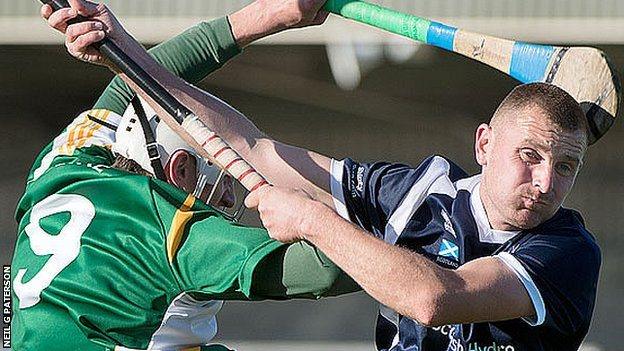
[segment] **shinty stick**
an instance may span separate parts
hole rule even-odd
[[[261,175],[217,135],[204,125],[197,116],[179,101],[108,38],[105,38],[95,46],[112,62],[135,84],[148,95],[150,99],[161,107],[167,114],[159,116],[177,133],[202,156],[210,160],[236,178],[247,190],[252,191],[269,184]],[[41,2],[49,4],[55,11],[61,8],[69,7],[69,3],[65,0],[55,0],[48,2],[41,0]],[[82,22],[83,18],[75,18],[70,23]]]
[[[621,102],[621,83],[603,51],[590,47],[563,47],[520,42],[474,33],[416,16],[404,13],[366,2],[354,0],[328,0],[324,8],[330,12],[363,23],[421,42],[460,54],[483,63],[507,74],[523,83],[542,82],[554,84],[565,90],[578,101],[586,114],[590,129],[590,144],[594,143],[607,132],[614,122]]]

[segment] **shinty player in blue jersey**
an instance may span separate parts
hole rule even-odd
[[[587,124],[581,108],[571,96],[555,86],[541,83],[518,86],[504,99],[488,124],[480,124],[476,129],[474,153],[483,172],[471,177],[449,160],[440,156],[431,156],[416,167],[385,162],[361,163],[348,159],[340,161],[303,149],[275,141],[260,131],[243,115],[212,95],[186,84],[145,57],[145,53],[114,22],[105,20],[110,12],[90,13],[83,7],[78,13],[114,25],[104,31],[77,25],[66,45],[73,55],[97,63],[105,63],[88,45],[107,36],[138,55],[155,78],[195,112],[206,125],[221,136],[275,186],[259,189],[246,199],[247,206],[257,208],[272,237],[287,242],[306,240],[316,245],[381,304],[376,340],[378,350],[571,350],[579,347],[588,330],[593,310],[601,258],[599,248],[578,212],[561,207],[571,190],[588,147]],[[322,0],[301,1],[303,14],[312,18],[317,15]],[[264,14],[250,13],[238,21],[254,21]]]

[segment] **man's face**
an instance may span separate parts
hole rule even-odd
[[[586,148],[586,139],[582,131],[566,132],[555,126],[544,116],[541,110],[528,108],[506,119],[506,123],[496,125],[492,128],[486,125],[480,126],[477,135],[477,159],[483,167],[481,190],[481,198],[492,226],[500,230],[516,230],[533,228],[552,217],[570,192],[581,165]],[[480,155],[479,149],[484,150]]]
[[[233,180],[231,176],[227,174],[225,174],[222,179],[216,190],[214,196],[210,200],[209,205],[216,207],[220,207],[231,208],[235,205],[236,201],[236,196],[234,192],[233,184]],[[203,190],[201,196],[200,194],[200,199],[207,202],[209,196],[215,184],[208,183]]]

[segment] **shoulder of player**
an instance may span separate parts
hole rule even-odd
[[[166,228],[172,222],[184,218],[184,223],[197,222],[210,218],[210,222],[213,224],[220,222],[231,224],[219,211],[192,195],[166,182],[157,179],[144,177],[149,180],[149,191],[156,211],[158,212],[160,220]]]
[[[356,175],[366,169],[370,179],[372,174],[383,174],[384,177],[402,177],[409,173],[410,177],[419,178],[426,174],[436,173],[439,177],[444,176],[448,178],[453,182],[463,178],[467,177],[467,173],[450,159],[440,155],[431,155],[423,160],[419,165],[414,166],[403,163],[382,161],[369,163],[360,163],[349,159],[345,159],[345,165],[352,175]]]
[[[565,208],[561,208],[553,217],[531,231],[532,240],[537,240],[547,242],[557,247],[564,248],[571,255],[579,255],[578,258],[583,257],[601,262],[601,251],[595,237],[585,226],[584,221],[580,213],[576,210]]]
[[[569,237],[581,237],[588,241],[595,242],[595,238],[594,237],[585,226],[584,220],[581,214],[575,210],[567,208],[560,208],[554,216],[539,226],[535,228],[534,232],[546,235]]]

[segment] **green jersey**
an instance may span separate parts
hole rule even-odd
[[[17,309],[13,323],[13,340],[16,349],[37,350],[103,350],[121,346],[138,349],[171,349],[205,344],[216,332],[214,316],[222,303],[202,298],[235,290],[251,298],[251,283],[255,268],[261,260],[282,245],[269,238],[263,229],[241,227],[226,220],[203,202],[165,182],[109,167],[114,159],[109,147],[114,141],[114,131],[110,128],[118,123],[120,116],[107,110],[91,110],[82,114],[38,157],[28,179],[26,191],[18,206],[19,233],[13,261],[15,305]],[[40,333],[44,338],[33,338],[29,333]],[[185,324],[178,319],[181,314],[185,315]]]
[[[19,223],[19,232],[13,261],[14,311],[12,337],[14,350],[126,350],[131,347],[167,350],[203,350],[216,331],[215,315],[223,303],[218,299],[282,299],[295,297],[316,298],[356,291],[359,287],[320,252],[305,243],[284,246],[269,239],[264,230],[244,227],[230,223],[202,202],[164,182],[110,168],[113,158],[110,147],[114,140],[114,129],[134,94],[119,78],[115,78],[95,105],[96,109],[83,113],[39,155],[28,178],[26,191],[18,206],[16,218]],[[192,83],[199,81],[240,52],[234,40],[226,18],[204,22],[149,51],[163,66]]]

